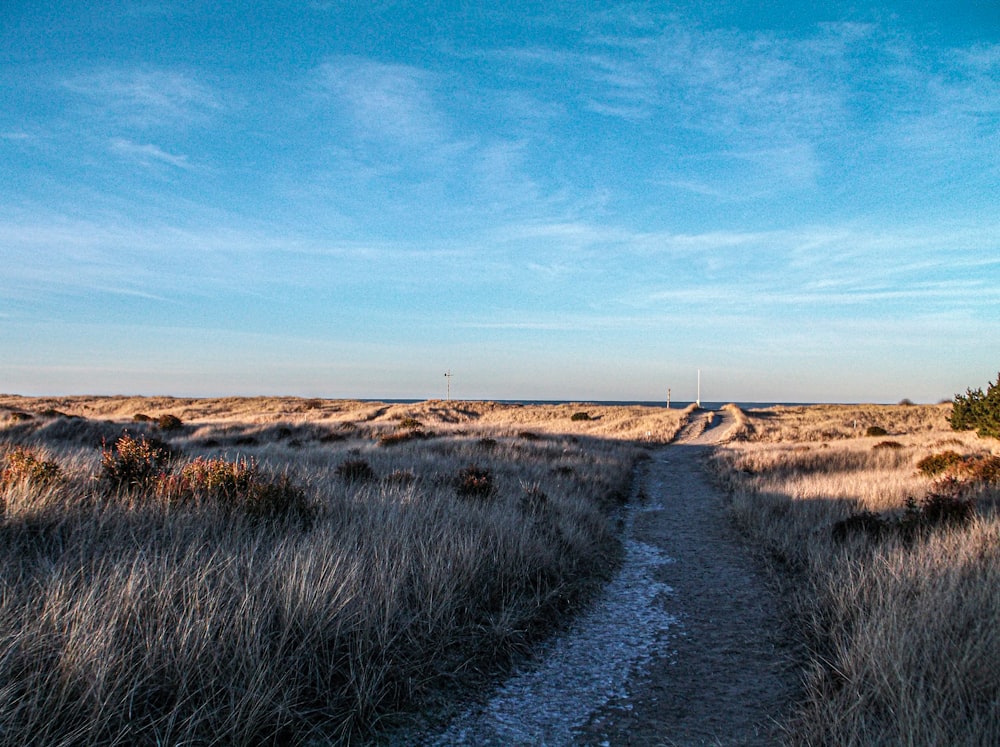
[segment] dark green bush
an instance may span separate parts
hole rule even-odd
[[[580,411],[582,412],[577,412],[572,415],[571,418],[572,421],[587,421],[592,420],[588,412],[584,412]]]
[[[183,425],[181,419],[174,415],[170,414],[165,414],[158,417],[157,424],[161,430],[168,431],[180,429]]]
[[[884,428],[876,425],[868,427],[866,431],[866,436],[872,437],[877,436],[884,436],[888,435],[888,431]]]
[[[399,423],[399,427],[407,429],[418,429],[422,427],[422,423],[417,419],[413,417],[403,417]]]
[[[133,415],[132,421],[137,422],[151,422],[152,418],[145,414],[141,413],[137,413]]]
[[[953,401],[953,408],[949,418],[950,426],[956,430],[974,430],[982,437],[1000,438],[1000,374],[998,374],[997,381],[989,384],[985,394],[981,388],[967,390],[964,395],[956,395]]]

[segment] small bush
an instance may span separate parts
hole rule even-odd
[[[399,427],[407,429],[418,429],[422,428],[423,424],[417,419],[413,417],[403,417],[399,423]]]
[[[384,447],[394,446],[411,440],[415,438],[415,431],[399,431],[395,432],[381,434],[378,438],[378,445]]]
[[[141,413],[137,413],[133,415],[132,421],[140,423],[151,422],[152,418],[145,414]]]
[[[496,490],[492,474],[489,469],[474,465],[470,465],[460,470],[455,480],[456,493],[463,498],[487,499],[492,497]]]
[[[968,483],[950,476],[939,480],[919,504],[912,497],[907,499],[905,512],[899,517],[889,517],[869,511],[860,511],[832,524],[832,535],[834,540],[840,542],[855,534],[863,534],[876,540],[889,535],[895,535],[909,541],[930,530],[952,526],[963,526],[969,523],[975,514],[975,501],[968,493]]]
[[[183,427],[181,419],[174,415],[170,414],[163,414],[157,420],[157,424],[160,429],[164,431],[168,431],[177,430]]]
[[[1000,483],[1000,456],[990,455],[981,455],[983,456],[972,457],[967,460],[964,465],[964,471],[968,478],[973,481],[989,484],[996,484]]]
[[[880,426],[874,425],[876,426],[869,426],[866,431],[866,436],[872,437],[883,436],[888,435],[888,431],[884,428]]]
[[[65,413],[56,409],[52,408],[46,408],[39,413],[40,416],[48,418],[63,418],[72,417]]]
[[[383,478],[383,482],[387,485],[392,485],[403,486],[411,484],[416,481],[417,477],[412,471],[397,469]]]
[[[166,468],[173,456],[170,447],[158,439],[143,436],[135,437],[126,432],[117,439],[112,447],[102,445],[102,457],[100,471],[100,478],[110,490],[129,489],[146,489],[153,486],[157,478]]]
[[[921,501],[920,517],[925,525],[936,527],[941,526],[959,526],[967,524],[973,517],[975,512],[975,501],[970,497],[962,497],[962,490],[953,491],[946,487],[930,493]]]
[[[313,510],[304,491],[286,475],[280,475],[270,480],[254,483],[251,490],[243,497],[239,505],[251,518],[274,519],[290,518],[308,521],[312,515]]]
[[[530,441],[535,441],[540,440],[541,437],[537,434],[530,431],[519,431],[518,436],[522,439]]]
[[[377,479],[377,474],[367,461],[360,459],[350,459],[343,462],[336,468],[335,474],[341,479],[348,482],[370,482]]]
[[[918,471],[924,475],[929,477],[933,477],[956,467],[964,462],[965,458],[961,455],[954,451],[948,450],[942,452],[936,453],[923,458],[917,464]]]
[[[583,411],[574,413],[571,417],[571,421],[588,421],[592,419],[588,412],[581,412]]]
[[[477,442],[477,447],[485,451],[491,451],[497,448],[498,442],[494,439],[489,437],[480,438]]]
[[[389,433],[383,433],[378,438],[378,445],[386,447],[400,444],[413,440],[430,438],[433,434],[422,430],[418,428],[408,430],[396,431]]]
[[[536,517],[543,513],[548,507],[549,503],[548,497],[540,488],[537,484],[526,486],[518,504],[519,510],[524,514],[531,517]]]
[[[22,422],[27,421],[33,419],[33,415],[31,413],[20,411],[13,411],[9,413],[9,419],[14,422]]]
[[[200,457],[182,468],[181,476],[192,492],[202,494],[211,499],[227,502],[235,502],[239,497],[249,492],[256,476],[257,470],[256,460],[250,459],[239,459],[233,463],[220,458],[206,459]]]
[[[904,446],[901,442],[887,440],[878,443],[873,446],[873,449],[879,450],[880,449],[885,449],[896,450],[904,448]]]
[[[953,401],[953,408],[948,420],[953,430],[974,430],[982,437],[1000,438],[1000,374],[998,374],[997,382],[989,383],[985,394],[981,388],[967,390],[965,395],[956,395]]]
[[[863,534],[871,538],[876,539],[884,535],[889,530],[889,523],[879,514],[869,511],[863,511],[849,515],[847,518],[835,522],[832,527],[832,536],[835,541],[842,542],[852,535]]]
[[[55,481],[60,477],[61,469],[55,461],[41,459],[35,452],[25,448],[16,448],[6,459],[7,464],[0,474],[0,486],[6,486],[21,483],[28,483],[36,485],[46,485]]]
[[[252,459],[239,459],[232,462],[219,458],[198,458],[184,466],[179,474],[159,473],[153,491],[159,498],[177,504],[213,505],[220,508],[239,511],[253,518],[282,518],[290,516],[304,518],[310,515],[311,509],[304,492],[286,476],[270,479],[262,474],[256,461]]]

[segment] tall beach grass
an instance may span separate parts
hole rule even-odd
[[[627,496],[640,441],[668,440],[681,424],[679,411],[593,408],[587,421],[571,419],[577,408],[532,410],[479,403],[427,403],[405,406],[301,400],[184,400],[119,398],[1,399],[0,470],[15,464],[0,482],[2,556],[0,570],[0,744],[253,744],[354,743],[376,737],[380,728],[418,707],[434,707],[455,691],[501,673],[571,614],[615,567],[618,551],[612,509]],[[165,454],[142,479],[120,479],[126,454],[151,454],[161,444]],[[157,426],[163,413],[179,419],[168,430]],[[253,510],[267,496],[269,510]]]
[[[947,406],[779,408],[748,414],[748,440],[729,444],[714,455],[717,474],[731,492],[733,514],[750,540],[788,573],[782,573],[809,651],[805,701],[788,729],[789,743],[808,745],[990,745],[1000,743],[1000,578],[1000,519],[995,508],[1000,488],[984,470],[951,476],[929,475],[918,466],[928,457],[948,450],[967,457],[966,465],[994,464],[1000,443],[947,430]],[[972,501],[975,513],[959,521],[940,521],[932,508],[953,500]],[[885,434],[865,436],[874,425]]]

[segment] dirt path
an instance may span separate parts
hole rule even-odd
[[[529,664],[485,700],[470,707],[443,730],[396,743],[434,745],[650,745],[771,745],[780,740],[775,721],[795,696],[797,680],[779,601],[764,581],[757,564],[735,536],[725,513],[725,497],[710,481],[704,469],[705,457],[733,423],[728,413],[699,413],[670,446],[656,451],[644,468],[640,488],[628,509],[624,532],[625,559],[621,571],[591,608]]]
[[[674,590],[666,603],[678,620],[669,657],[658,657],[630,680],[626,702],[607,705],[592,718],[581,743],[619,745],[770,745],[780,740],[777,721],[796,694],[797,675],[781,603],[763,579],[759,566],[735,536],[725,515],[724,496],[709,480],[703,465],[711,446],[719,442],[733,422],[731,414],[705,413],[683,430],[675,444],[656,454],[645,476],[646,494],[663,509],[643,512],[633,528],[636,538],[656,546],[675,561],[660,568],[657,577]]]

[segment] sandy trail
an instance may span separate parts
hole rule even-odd
[[[672,632],[672,655],[656,659],[630,679],[627,703],[608,706],[592,718],[581,744],[641,745],[769,745],[781,740],[777,722],[796,694],[798,679],[786,616],[775,593],[765,581],[759,564],[736,537],[725,512],[724,495],[709,479],[703,464],[712,446],[720,442],[734,422],[729,412],[703,413],[683,430],[673,445],[656,453],[645,476],[646,494],[663,509],[643,512],[634,525],[635,537],[659,548],[675,561],[657,570],[658,578],[674,590],[667,604],[680,623]]]
[[[705,457],[732,425],[732,416],[724,412],[698,412],[672,445],[657,451],[644,467],[637,498],[627,509],[624,532],[625,559],[621,570],[601,596],[572,626],[486,699],[468,708],[441,731],[394,743],[453,745],[767,745],[778,742],[777,720],[796,694],[797,675],[779,601],[765,581],[758,564],[741,545],[726,516],[724,494],[711,483],[704,467]]]

